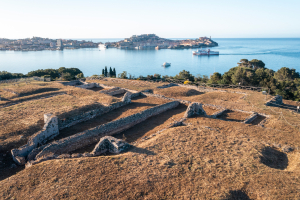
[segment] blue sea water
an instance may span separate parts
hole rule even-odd
[[[245,58],[249,60],[254,59],[262,60],[266,65],[266,67],[276,71],[282,67],[286,67],[293,68],[300,73],[300,38],[279,39],[275,38],[263,39],[253,39],[213,38],[214,41],[218,42],[219,46],[211,48],[211,50],[220,52],[220,56],[193,56],[192,53],[195,49],[174,50],[169,49],[155,50],[122,50],[113,48],[109,49],[102,49],[94,48],[57,51],[37,51],[33,52],[15,51],[0,51],[0,71],[4,71],[26,73],[33,70],[50,68],[69,67],[76,67],[83,71],[85,76],[90,76],[94,74],[101,74],[102,70],[105,66],[115,68],[118,73],[125,71],[135,76],[143,75],[144,76],[157,73],[163,75],[169,75],[173,76],[177,74],[182,70],[190,71],[193,74],[209,75],[215,72],[223,73],[236,66],[240,59]],[[108,38],[106,39],[84,39],[96,42],[118,41],[123,38]],[[166,68],[162,67],[163,62],[168,62],[172,65]]]

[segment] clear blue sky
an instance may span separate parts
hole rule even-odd
[[[212,36],[212,38],[248,38],[291,37],[300,37],[300,0],[197,0],[91,0],[0,0],[0,38],[23,38],[35,36],[54,38],[120,38],[129,37],[135,34],[154,33],[161,37],[172,38],[193,38],[201,36]]]

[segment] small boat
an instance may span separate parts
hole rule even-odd
[[[163,65],[165,67],[167,67],[171,65],[171,63],[164,62]]]
[[[197,51],[193,51],[193,55],[219,55],[219,51],[211,51],[210,49],[206,50],[199,49],[201,50],[198,49]]]

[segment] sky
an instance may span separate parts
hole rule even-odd
[[[153,33],[161,37],[168,38],[196,38],[202,36],[210,36],[214,38],[300,38],[300,0],[204,0],[125,0],[39,0],[0,0],[0,38],[8,38],[12,39],[25,38],[36,36],[41,37],[54,38],[125,38],[134,35]]]

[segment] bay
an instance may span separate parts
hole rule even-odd
[[[0,71],[7,71],[15,73],[27,73],[32,70],[65,67],[73,67],[78,68],[83,72],[85,76],[90,76],[94,74],[101,74],[102,70],[105,66],[115,68],[118,73],[125,71],[137,77],[140,75],[144,76],[157,73],[163,75],[173,76],[177,74],[182,70],[190,71],[194,75],[200,74],[203,75],[209,75],[215,72],[223,73],[236,66],[240,59],[245,58],[249,60],[254,59],[262,60],[266,65],[266,67],[276,71],[282,67],[294,68],[298,72],[300,72],[300,38],[263,38],[259,39],[255,38],[213,38],[213,40],[219,43],[219,46],[211,48],[211,50],[220,52],[220,56],[193,56],[192,53],[195,49],[174,50],[169,49],[155,50],[124,50],[112,48],[110,49],[103,49],[93,48],[70,50],[66,49],[62,51],[0,51]],[[123,38],[95,38],[86,40],[97,42],[118,41]],[[171,66],[166,68],[161,65],[165,62],[170,62]]]

